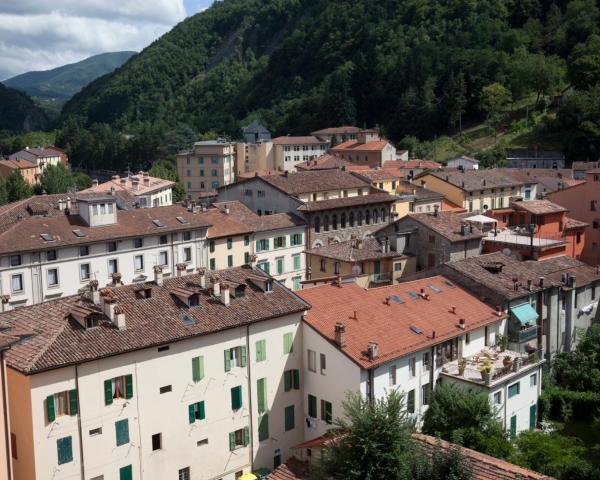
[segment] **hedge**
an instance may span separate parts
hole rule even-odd
[[[583,392],[561,389],[553,387],[543,391],[541,398],[542,412],[543,416],[555,420],[564,420],[564,415],[566,411],[571,413],[573,419],[582,420],[588,420],[600,411],[600,393],[587,391]]]

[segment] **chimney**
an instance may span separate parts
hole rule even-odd
[[[286,170],[284,173],[284,176],[287,177],[288,177],[289,173],[290,172]]]
[[[120,176],[118,175],[113,175],[111,178],[112,181],[118,181],[120,180]]]
[[[118,305],[114,307],[114,318],[113,322],[117,327],[120,330],[125,330],[126,328],[126,320],[125,313],[122,307]]]
[[[335,325],[335,341],[338,346],[342,348],[346,346],[345,337],[345,325],[341,322],[337,322]]]
[[[227,215],[229,215],[230,211],[229,207],[227,206],[229,205],[225,205],[224,208],[224,213]]]
[[[518,291],[519,284],[518,281],[518,277],[514,277],[512,278],[513,284],[513,289],[514,291]]]
[[[120,178],[120,183],[121,187],[125,187],[125,186],[127,182],[127,178]]]
[[[456,314],[456,307],[455,305],[451,305],[450,308],[450,313],[455,314]]]
[[[92,182],[92,186],[94,187],[96,187],[100,184],[99,183],[98,179],[93,179]]]
[[[368,345],[368,359],[372,361],[378,357],[379,353],[378,348],[378,344],[374,342],[369,342]]]
[[[544,280],[545,280],[543,276],[540,276],[539,279],[539,286],[540,288],[544,288]]]
[[[59,199],[58,202],[58,207],[59,211],[64,211],[65,209],[65,200],[61,199]]]
[[[163,271],[162,266],[158,265],[155,265],[153,269],[154,270],[155,278],[155,282],[157,286],[162,286],[163,284]]]
[[[221,294],[221,299],[222,303],[226,306],[230,306],[230,288],[229,284],[223,282],[220,284]]]
[[[460,318],[459,321],[459,326],[458,324],[459,328],[460,328],[464,330],[465,328],[465,320],[464,318]]]
[[[530,279],[528,279],[527,282],[527,287],[528,291],[530,291],[531,293],[532,289],[533,281]]]
[[[571,275],[569,279],[569,286],[574,289],[576,288],[576,277],[575,275]]]
[[[430,338],[435,339],[436,337],[436,332],[434,329],[432,332],[432,337]]]
[[[566,284],[567,282],[567,274],[563,273],[561,276],[561,283]]]
[[[134,191],[139,191],[139,180],[135,178],[133,179],[132,180],[132,187]]]
[[[185,276],[187,273],[187,264],[183,263],[179,263],[176,265],[177,275],[178,276]]]
[[[201,267],[202,268],[198,268],[199,280],[200,288],[205,289],[206,287],[206,269]]]
[[[217,297],[219,297],[221,293],[219,281],[215,279],[213,283],[213,295]]]
[[[114,185],[111,185],[110,192],[111,196],[115,196],[116,194],[116,193]]]
[[[70,210],[71,208],[71,198],[69,197],[67,197],[66,202],[66,209]]]
[[[502,310],[500,306],[496,306],[496,314],[498,317],[502,316]]]
[[[98,288],[98,282],[97,280],[93,280],[89,282],[92,300],[95,305],[99,305],[100,303],[100,294]]]
[[[439,216],[439,205],[435,204],[437,205],[434,205],[434,216],[437,217]]]
[[[145,187],[149,187],[150,185],[150,180],[148,176],[144,175],[143,180],[144,185]]]

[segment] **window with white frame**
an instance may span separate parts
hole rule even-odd
[[[309,371],[317,373],[316,372],[316,352],[313,350],[308,349],[308,367]]]
[[[417,358],[413,357],[409,359],[409,373],[411,377],[417,376],[416,375],[416,359]]]
[[[57,268],[47,269],[47,281],[48,287],[54,287],[59,285],[58,273],[58,269]]]
[[[109,259],[108,262],[108,271],[109,275],[111,275],[117,273],[118,273],[118,260],[116,259]]]
[[[192,260],[192,251],[191,247],[187,247],[183,249],[183,261],[187,263],[191,262]]]
[[[84,264],[80,264],[79,273],[80,271],[80,280],[85,281],[85,280],[89,280],[91,275],[91,270],[89,262]]]
[[[134,258],[134,269],[137,273],[144,270],[144,260],[143,255],[136,255]]]
[[[161,266],[167,266],[168,264],[168,251],[162,251],[160,252],[159,253],[158,264]]]
[[[15,274],[11,276],[11,290],[14,294],[15,293],[23,291],[23,278],[22,274]]]

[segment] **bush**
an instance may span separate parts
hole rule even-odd
[[[542,414],[547,418],[563,421],[567,420],[572,413],[574,419],[581,420],[588,420],[592,417],[600,412],[600,393],[596,392],[582,392],[552,388],[544,390],[541,398]]]

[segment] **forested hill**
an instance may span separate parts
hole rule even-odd
[[[25,94],[19,91],[6,87],[0,83],[0,131],[5,130],[13,132],[25,132],[47,128],[48,124],[48,120],[44,112]]]
[[[211,130],[234,135],[247,118],[259,117],[275,134],[300,133],[335,124],[380,125],[392,140],[411,133],[429,139],[455,122],[463,111],[466,117],[479,115],[482,87],[497,82],[509,89],[513,102],[533,93],[545,100],[568,84],[567,72],[588,84],[598,79],[600,60],[594,46],[600,29],[599,7],[595,0],[376,0],[222,0],[198,15],[187,19],[114,72],[96,80],[65,104],[62,121],[74,113],[88,125],[104,122],[123,130],[145,123],[173,125],[187,124],[199,133]],[[586,61],[575,64],[582,55]]]

